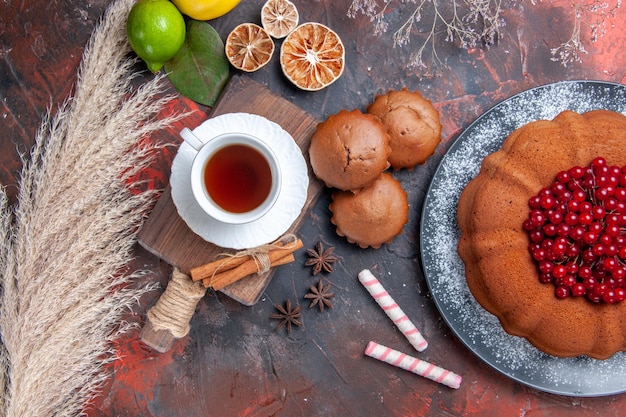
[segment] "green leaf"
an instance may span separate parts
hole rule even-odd
[[[170,80],[179,93],[203,105],[214,106],[228,80],[230,67],[224,51],[224,44],[215,29],[207,23],[194,20],[188,20],[185,42],[174,58],[165,64],[165,69]]]

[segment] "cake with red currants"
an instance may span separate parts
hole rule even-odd
[[[471,293],[486,310],[497,316],[505,331],[523,337],[545,353],[560,357],[585,355],[602,360],[626,349],[626,116],[608,110],[595,110],[581,114],[566,110],[553,119],[531,122],[511,133],[500,149],[484,158],[479,174],[466,186],[460,197],[457,214],[461,235],[457,249],[465,265],[466,278]]]

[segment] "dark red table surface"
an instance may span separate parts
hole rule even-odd
[[[586,79],[626,83],[626,7],[621,8],[614,19],[607,21],[605,36],[595,43],[587,42],[583,62],[565,66],[551,60],[550,49],[569,39],[572,28],[572,1],[554,0],[503,9],[506,24],[496,47],[464,51],[439,40],[440,52],[450,67],[440,78],[421,79],[405,67],[410,49],[418,44],[393,48],[391,34],[414,6],[392,1],[387,15],[390,31],[374,37],[372,23],[364,15],[353,19],[345,16],[351,1],[295,1],[303,21],[317,21],[332,27],[342,37],[347,51],[345,73],[333,86],[316,93],[298,91],[282,76],[276,56],[263,70],[247,75],[321,119],[342,109],[364,109],[377,94],[404,87],[421,91],[440,110],[444,142],[426,165],[397,175],[409,193],[410,219],[401,236],[379,250],[362,250],[337,236],[329,221],[329,193],[325,193],[305,219],[300,234],[307,249],[320,240],[334,247],[341,259],[333,273],[325,275],[336,295],[333,308],[320,313],[301,298],[318,277],[311,277],[303,250],[297,253],[295,264],[281,267],[256,306],[245,307],[219,293],[209,293],[199,304],[188,336],[178,341],[171,351],[161,355],[144,346],[135,331],[116,343],[121,357],[114,364],[113,375],[100,397],[88,407],[90,416],[549,416],[622,416],[626,410],[626,395],[593,398],[573,398],[540,392],[509,379],[475,357],[455,337],[440,316],[432,300],[420,266],[419,241],[420,209],[430,180],[445,150],[465,127],[494,104],[528,88],[556,81]],[[44,114],[71,94],[83,48],[96,22],[110,1],[25,0],[1,2],[0,9],[0,181],[14,197],[21,152],[27,151]],[[364,346],[372,339],[410,353],[411,347],[356,280],[357,273],[366,267],[384,278],[388,290],[429,340],[429,348],[418,356],[461,374],[464,379],[460,389],[454,390],[363,356]],[[262,0],[244,0],[232,13],[211,22],[223,38],[240,22],[258,22]],[[287,335],[270,317],[276,304],[288,299],[303,306],[304,326]],[[138,247],[136,266],[152,271],[144,280],[167,284],[171,267]],[[175,150],[164,152],[145,174],[154,187],[165,187]],[[168,142],[179,143],[176,132],[182,125],[197,126],[211,110],[180,97],[176,104],[195,109],[194,116],[160,135]],[[146,311],[158,298],[162,290],[155,290],[143,299],[128,319],[143,324]]]

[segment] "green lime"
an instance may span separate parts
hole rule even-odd
[[[126,27],[128,39],[134,52],[145,61],[149,69],[153,72],[158,72],[166,61],[174,57],[184,43],[186,31],[184,18],[175,5],[168,0],[139,0],[132,8],[129,14]]]

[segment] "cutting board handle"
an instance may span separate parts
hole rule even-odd
[[[156,303],[148,312],[146,321],[139,338],[147,345],[159,352],[163,353],[171,349],[175,341],[187,335],[190,329],[190,321],[195,311],[198,302],[205,294],[207,289],[199,282],[194,282],[189,276],[174,267],[172,277],[165,290]]]

